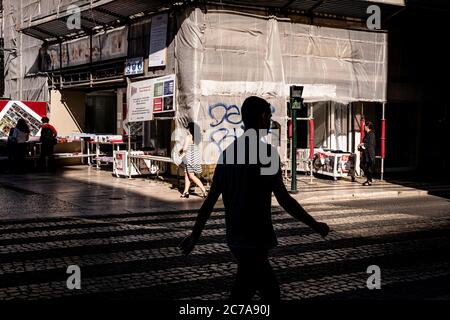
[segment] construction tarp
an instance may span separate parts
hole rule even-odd
[[[51,15],[56,14],[57,16],[66,14],[66,12],[70,5],[80,6],[88,4],[94,5],[101,0],[22,0],[23,10],[23,18],[22,20],[25,26],[34,19]],[[21,2],[16,0],[11,0],[14,2]]]
[[[26,0],[19,1],[15,0],[3,0],[4,24],[5,68],[5,91],[4,96],[11,99],[37,101],[48,101],[49,97],[47,82],[47,76],[39,74],[39,52],[43,42],[19,32],[22,25],[23,21],[30,17],[31,12],[40,12],[35,10],[37,4],[38,6],[40,1]]]
[[[331,28],[296,23],[271,16],[264,17],[223,10],[206,10],[194,9],[178,19],[180,23],[176,41],[176,49],[178,85],[178,100],[177,127],[181,128],[190,120],[196,121],[202,129],[203,143],[203,162],[208,163],[215,163],[220,152],[242,132],[240,106],[247,96],[256,95],[267,99],[272,105],[273,119],[285,128],[287,116],[286,105],[289,95],[289,86],[293,84],[304,86],[303,96],[306,102],[333,101],[342,104],[347,104],[354,101],[386,101],[387,60],[387,35],[383,33]],[[286,159],[287,134],[282,129],[280,153]],[[183,139],[177,135],[177,142]]]

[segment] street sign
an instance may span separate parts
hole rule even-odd
[[[297,110],[302,110],[303,100],[302,95],[304,86],[290,85],[290,105],[292,112],[292,137],[291,150],[292,154],[291,161],[291,188],[290,192],[296,194],[294,193],[298,193],[297,186],[297,182],[296,165],[297,161],[296,157],[297,149]]]
[[[137,58],[127,59],[125,63],[125,75],[130,75],[143,74],[143,63],[144,65],[143,58],[141,57],[139,58]]]

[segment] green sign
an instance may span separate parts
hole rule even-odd
[[[296,110],[300,110],[302,107],[301,101],[297,100],[298,99],[293,99],[291,104],[291,108]]]

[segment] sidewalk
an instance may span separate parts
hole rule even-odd
[[[97,170],[91,167],[83,166],[66,167],[56,173],[33,173],[21,175],[0,174],[0,219],[31,218],[106,215],[132,213],[159,212],[187,210],[197,210],[201,205],[204,199],[194,194],[188,199],[180,199],[180,193],[177,189],[175,179],[172,183],[154,178],[140,178],[130,179],[113,177],[110,171]],[[417,184],[410,186],[397,184],[376,180],[373,186],[361,186],[362,179],[353,183],[349,180],[340,180],[336,181],[314,178],[312,184],[309,177],[303,176],[298,176],[298,193],[293,195],[301,204],[354,199],[377,199],[397,197],[414,197],[428,195],[431,190],[450,190],[450,185],[424,185],[419,189],[415,187]],[[215,208],[223,207],[221,197]],[[272,205],[278,205],[274,197]],[[289,191],[290,183],[286,182]]]
[[[408,186],[385,181],[375,180],[372,186],[363,186],[364,178],[357,178],[354,183],[349,179],[341,179],[337,181],[329,180],[325,178],[313,178],[312,184],[309,177],[301,176],[297,178],[297,188],[300,194],[293,194],[295,198],[303,203],[310,203],[358,199],[376,199],[402,197],[415,197],[428,195],[430,190],[440,189],[444,187],[448,190],[450,186],[436,186],[428,185],[427,188],[421,189],[412,184]],[[292,189],[289,181],[286,186],[288,190]]]

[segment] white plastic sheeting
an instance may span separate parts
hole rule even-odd
[[[5,92],[4,96],[12,99],[36,101],[49,101],[49,94],[47,80],[47,76],[43,75],[38,75],[39,69],[39,53],[42,45],[42,41],[32,37],[23,34],[18,31],[29,23],[33,18],[46,16],[52,14],[64,14],[68,6],[72,4],[86,4],[87,2],[94,3],[99,0],[3,0],[4,18],[4,36],[5,48],[15,50],[13,51],[9,50],[5,51]]]
[[[246,96],[257,95],[267,99],[272,105],[273,119],[282,125],[280,153],[285,160],[287,140],[285,129],[286,114],[286,102],[289,96],[289,88],[291,84],[303,85],[305,102],[332,101],[342,104],[347,104],[353,101],[385,101],[386,90],[387,58],[386,54],[387,34],[320,27],[295,23],[273,17],[261,17],[233,12],[208,10],[206,14],[198,8],[179,17],[180,25],[176,41],[176,50],[179,84],[179,106],[177,116],[177,128],[192,120],[196,121],[202,129],[203,143],[203,162],[208,163],[215,163],[219,154],[242,130],[240,107]],[[177,135],[177,143],[183,138]]]
[[[3,0],[4,18],[4,32],[5,48],[15,50],[13,51],[9,50],[5,51],[5,97],[22,100],[41,101],[49,101],[49,94],[47,82],[48,78],[44,75],[38,75],[39,69],[39,55],[42,41],[17,31],[29,25],[32,20],[36,18],[43,17],[53,14],[57,16],[66,14],[66,11],[69,5],[85,5],[88,3],[93,5],[101,1],[99,0]]]
[[[309,25],[280,23],[280,39],[283,55],[283,65],[286,75],[286,82],[304,84],[307,89],[309,85],[332,85],[336,88],[334,96],[329,96],[325,91],[321,97],[305,97],[307,102],[330,100],[345,103],[353,101],[385,101],[387,56],[386,55],[387,38],[385,33],[373,33],[341,29],[323,28]]]
[[[44,17],[52,14],[56,14],[57,16],[66,14],[67,8],[71,5],[76,5],[80,6],[84,5],[88,3],[94,5],[101,0],[8,0],[15,2],[22,2],[23,8],[23,18],[24,26],[27,26],[27,22],[31,21],[32,19],[37,18]]]
[[[38,4],[38,1],[26,0],[19,1],[15,0],[3,0],[4,18],[4,41],[6,50],[5,53],[5,97],[18,100],[43,101],[48,101],[49,97],[47,82],[47,77],[35,75],[39,70],[39,50],[42,44],[41,41],[18,32],[21,27],[21,22],[28,17]]]

